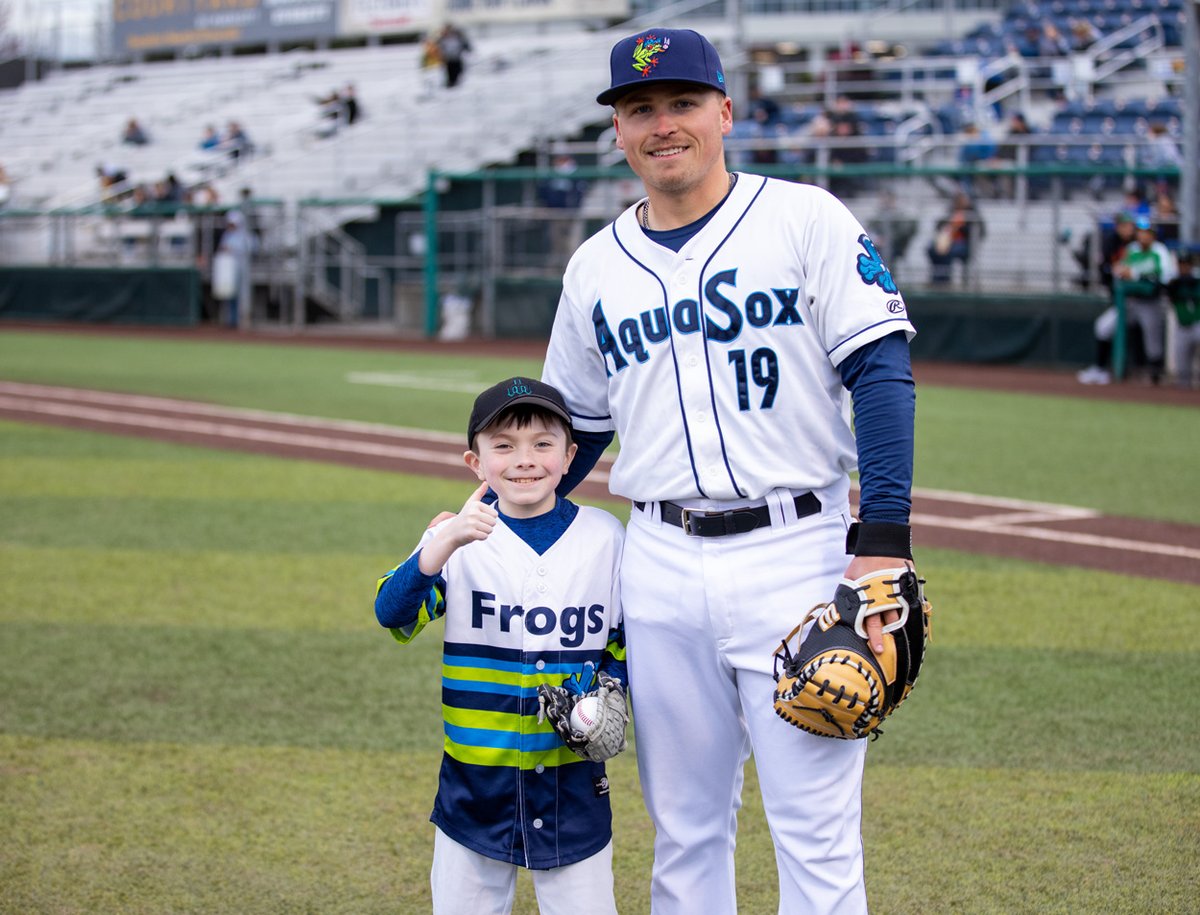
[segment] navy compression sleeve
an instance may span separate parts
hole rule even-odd
[[[555,492],[560,497],[566,497],[587,475],[593,468],[616,435],[612,432],[593,432],[577,431],[572,434],[578,449],[568,471],[561,480]]]
[[[860,521],[910,523],[914,441],[915,393],[907,338],[903,332],[897,332],[861,347],[846,358],[839,367],[843,383],[852,395],[859,465],[860,498],[859,517]]]

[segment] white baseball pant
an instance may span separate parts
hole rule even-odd
[[[645,802],[656,829],[651,902],[653,915],[736,915],[733,853],[745,762],[753,750],[766,814],[776,851],[781,915],[860,915],[867,911],[860,826],[865,743],[812,736],[784,722],[773,713],[773,654],[782,639],[815,604],[829,601],[849,561],[844,542],[850,519],[844,485],[835,493],[818,493],[825,511],[797,520],[790,493],[778,490],[768,498],[773,526],[723,537],[699,538],[659,521],[656,503],[632,511],[623,556],[621,580],[639,771]],[[714,503],[696,502],[688,507],[716,508]]]
[[[435,838],[431,882],[434,915],[508,915],[514,903],[518,866],[487,857],[463,846],[435,827]],[[601,851],[577,863],[556,868],[530,871],[541,915],[616,915],[612,868],[613,845],[611,841]]]

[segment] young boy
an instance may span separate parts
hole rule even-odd
[[[509,913],[513,902],[517,867],[529,868],[542,915],[616,912],[612,878],[611,814],[604,760],[625,748],[625,653],[617,572],[623,543],[623,526],[612,514],[557,498],[554,491],[576,452],[568,411],[558,390],[535,380],[514,377],[490,388],[478,396],[469,421],[465,462],[481,482],[458,513],[427,530],[414,554],[380,580],[375,604],[377,620],[405,644],[434,619],[445,616],[443,667],[444,753],[432,819],[436,829],[431,881],[434,913]],[[570,727],[570,713],[584,692],[602,699],[596,723],[582,731]],[[490,488],[497,495],[495,507],[484,500]]]

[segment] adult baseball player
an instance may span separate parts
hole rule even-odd
[[[616,432],[622,447],[610,474],[610,489],[633,502],[621,570],[639,768],[646,805],[656,828],[651,907],[656,914],[736,912],[733,851],[745,760],[754,752],[766,812],[777,853],[781,913],[857,913],[866,911],[859,815],[865,741],[818,737],[785,723],[773,710],[773,652],[811,607],[830,599],[840,579],[911,564],[910,505],[914,399],[907,340],[914,332],[898,290],[873,243],[845,206],[821,188],[726,171],[723,142],[733,120],[721,63],[711,43],[691,30],[651,29],[622,40],[611,49],[611,85],[597,99],[613,106],[617,141],[648,195],[580,247],[569,263],[544,368],[544,379],[563,391],[581,448],[560,493],[582,478]],[[852,524],[848,498],[856,458],[861,480],[860,521]],[[868,639],[878,654],[889,615],[868,618]]]

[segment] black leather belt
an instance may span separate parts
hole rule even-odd
[[[769,527],[771,523],[770,511],[767,505],[732,509],[723,511],[708,511],[686,508],[670,501],[663,501],[659,503],[660,518],[665,523],[681,527],[689,536],[712,537],[748,532],[760,527]],[[822,507],[817,497],[810,491],[793,498],[797,518],[803,518],[820,512]],[[634,501],[634,506],[643,511],[647,503]]]

